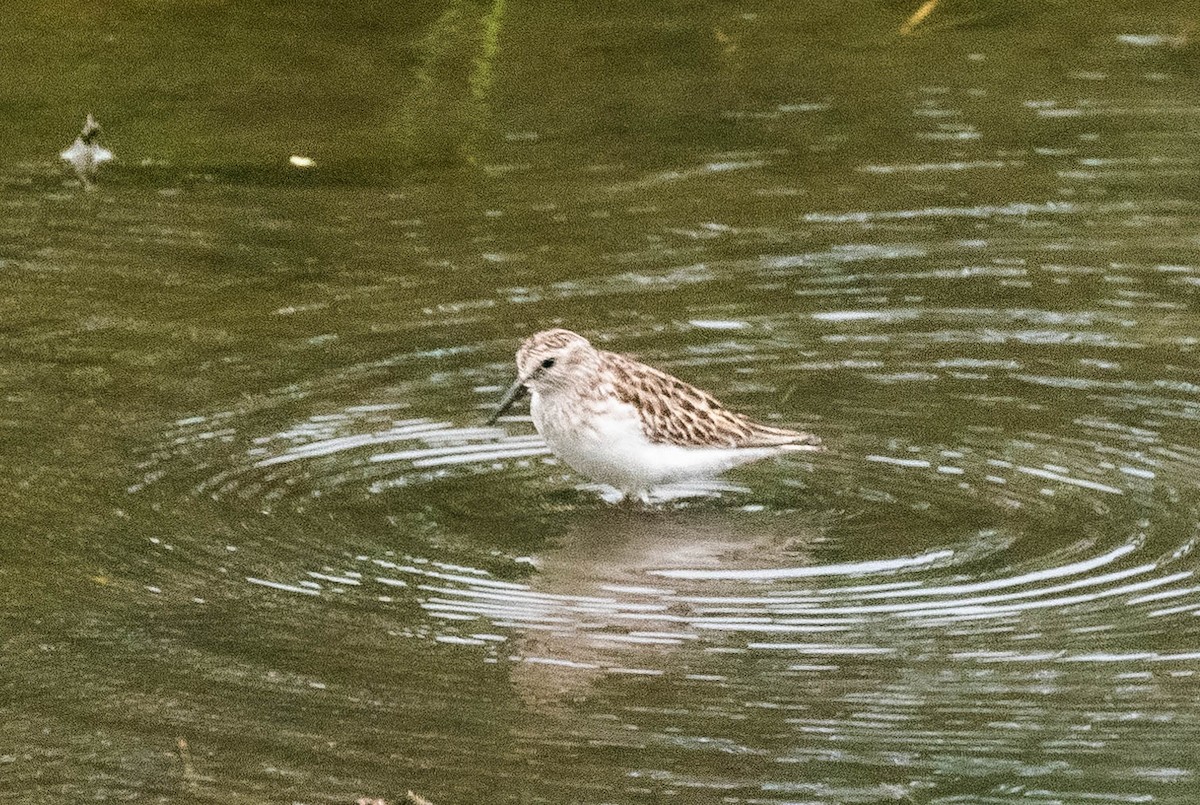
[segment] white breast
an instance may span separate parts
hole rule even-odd
[[[611,397],[581,399],[575,395],[559,394],[544,395],[532,390],[531,413],[535,426],[556,455],[574,470],[597,481],[613,486],[627,494],[643,495],[648,489],[664,484],[710,477],[735,466],[777,454],[779,448],[705,448],[651,443],[646,437],[634,407]]]

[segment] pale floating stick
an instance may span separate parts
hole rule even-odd
[[[908,35],[912,32],[914,28],[929,16],[941,0],[926,0],[905,22],[899,29],[899,34],[903,36]]]
[[[196,773],[187,741],[184,737],[177,737],[177,743],[178,751],[182,765],[182,777],[187,787],[192,790],[196,790],[198,777]]]

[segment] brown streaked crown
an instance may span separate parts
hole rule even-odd
[[[531,374],[531,370],[546,357],[555,357],[564,351],[584,348],[591,349],[591,344],[583,337],[567,329],[558,328],[538,332],[527,338],[518,349],[516,359],[519,375],[525,377]]]

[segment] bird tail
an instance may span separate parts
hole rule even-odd
[[[757,446],[773,446],[788,451],[823,452],[825,448],[820,438],[811,433],[780,428],[754,423],[753,440]]]
[[[812,434],[801,434],[804,438],[799,441],[780,445],[781,450],[789,452],[826,452],[826,448],[820,438]]]

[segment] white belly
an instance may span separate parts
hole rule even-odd
[[[600,404],[599,408],[589,407],[577,398],[564,402],[534,393],[531,400],[531,415],[537,429],[557,457],[576,471],[596,481],[613,486],[624,493],[642,496],[648,490],[659,485],[711,477],[735,466],[769,457],[780,452],[778,448],[704,448],[652,443],[647,440],[633,406],[615,401]]]

